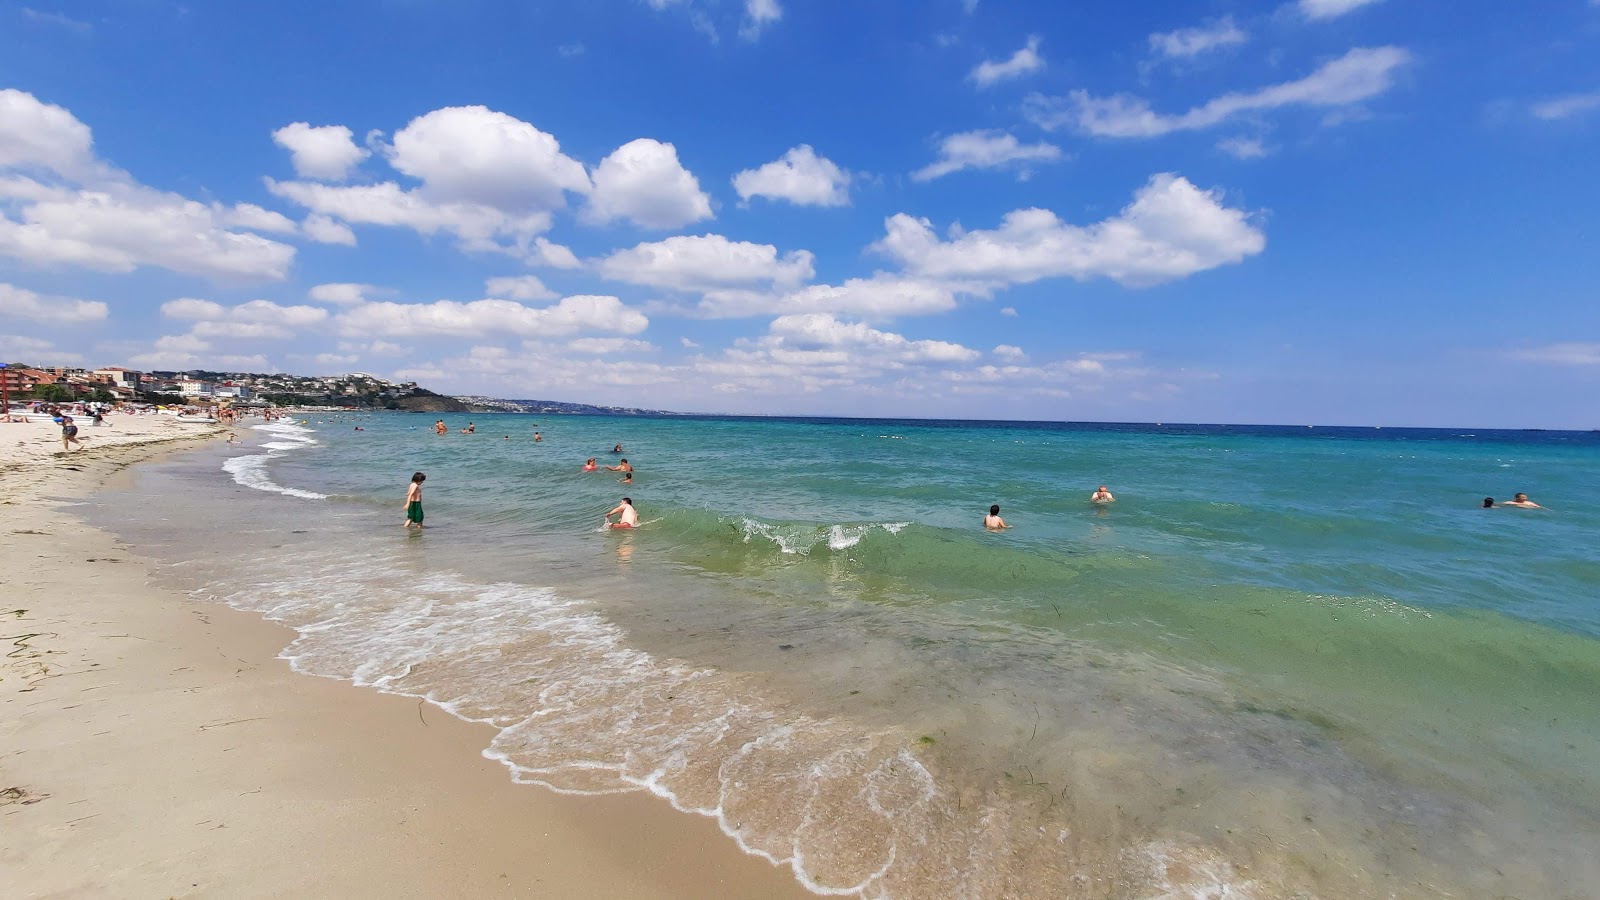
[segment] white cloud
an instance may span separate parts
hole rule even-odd
[[[1228,93],[1179,115],[1165,115],[1153,111],[1145,100],[1123,94],[1099,99],[1076,90],[1064,98],[1029,97],[1028,116],[1043,128],[1052,129],[1070,125],[1090,134],[1105,137],[1155,137],[1173,132],[1210,128],[1241,114],[1292,106],[1325,107],[1346,107],[1386,92],[1393,84],[1397,71],[1411,61],[1411,54],[1403,48],[1390,46],[1375,48],[1357,48],[1325,64],[1305,78],[1244,93]]]
[[[1190,59],[1217,49],[1244,44],[1248,39],[1248,35],[1235,25],[1231,17],[1224,17],[1218,21],[1200,26],[1175,30],[1170,32],[1150,34],[1148,41],[1153,52],[1170,59]]]
[[[1600,110],[1600,90],[1591,92],[1568,95],[1547,100],[1534,105],[1531,110],[1533,116],[1539,119],[1549,121],[1559,120]],[[1596,4],[1600,6],[1600,0],[1595,0]]]
[[[466,250],[506,252],[531,259],[542,255],[535,239],[549,228],[553,211],[566,207],[565,193],[587,194],[592,187],[581,163],[561,153],[556,139],[528,123],[481,106],[443,107],[415,118],[397,133],[384,155],[393,169],[422,182],[417,188],[405,189],[392,180],[368,185],[336,185],[313,182],[267,180],[268,189],[316,213],[348,223],[410,228],[424,235],[454,233]],[[324,226],[321,233],[342,243],[342,236]]]
[[[783,12],[778,0],[745,0],[745,19],[739,30],[740,37],[751,42],[757,39],[765,28],[781,19]]]
[[[496,336],[543,337],[560,336],[581,331],[595,331],[636,334],[645,330],[649,320],[637,310],[624,305],[616,296],[568,296],[555,305],[537,308],[502,299],[486,299],[468,302],[442,300],[431,303],[369,303],[340,314],[335,322],[341,333],[351,336],[444,336],[467,337]]]
[[[397,170],[423,182],[426,195],[447,202],[476,204],[507,211],[528,210],[545,211],[564,207],[566,192],[587,193],[591,184],[582,164],[562,153],[556,138],[517,118],[479,106],[441,108],[416,118],[396,134],[389,155],[390,164]]]
[[[1009,317],[1017,317],[1019,312],[1013,307],[1008,306],[1006,307],[1002,307],[999,311],[1001,315]]]
[[[542,237],[535,239],[531,248],[525,257],[530,264],[541,265],[559,269],[577,269],[582,267],[582,263],[568,247],[554,243]]]
[[[859,322],[844,322],[831,315],[819,313],[780,316],[770,324],[768,336],[759,343],[768,349],[829,350],[869,350],[874,362],[925,363],[954,363],[974,360],[981,356],[979,352],[955,343],[933,340],[910,340],[899,334],[877,330]]]
[[[353,246],[357,244],[356,236],[350,227],[322,213],[310,213],[302,223],[303,234],[312,240],[321,243]]]
[[[849,279],[838,285],[824,284],[810,285],[785,293],[773,293],[748,290],[708,290],[693,308],[692,314],[708,318],[733,318],[772,314],[781,315],[811,313],[846,314],[874,321],[880,321],[911,315],[924,315],[948,311],[957,306],[957,293],[977,293],[978,288],[929,279],[909,278],[879,273],[869,278]]]
[[[996,346],[992,351],[995,356],[1012,361],[1020,361],[1027,359],[1027,354],[1019,347],[1012,345],[1002,344]]]
[[[81,300],[58,296],[44,295],[6,283],[0,283],[0,319],[24,319],[55,325],[70,325],[104,320],[108,314],[108,305],[102,302]]]
[[[271,134],[274,142],[290,151],[292,164],[299,177],[331,181],[341,181],[348,177],[350,169],[370,155],[369,151],[354,144],[351,128],[340,125],[314,127],[305,122],[295,122],[278,129]]]
[[[342,353],[360,356],[396,356],[410,352],[408,348],[394,343],[379,340],[368,343],[342,341],[337,343],[336,347]]]
[[[618,251],[596,263],[597,271],[606,278],[637,284],[680,290],[706,290],[735,285],[768,284],[780,286],[793,286],[810,280],[814,273],[814,256],[806,250],[791,251],[781,256],[774,245],[732,241],[721,235],[708,234],[699,236],[680,235]]]
[[[0,169],[47,170],[69,178],[85,178],[99,173],[101,168],[92,152],[92,137],[90,129],[62,107],[40,102],[31,94],[13,89],[2,89],[0,93]]]
[[[683,347],[687,349],[697,349],[702,345],[686,337],[681,337],[680,342]]]
[[[195,321],[190,337],[201,339],[233,339],[237,340],[286,339],[294,336],[298,330],[325,321],[329,315],[324,308],[301,305],[284,306],[265,300],[254,300],[231,307],[198,298],[180,298],[164,303],[161,307],[162,314],[169,318]]]
[[[142,266],[156,266],[182,273],[234,279],[282,279],[294,255],[294,248],[251,233],[229,230],[237,225],[265,230],[294,230],[281,216],[251,205],[204,204],[138,184],[130,176],[94,158],[90,129],[63,108],[44,103],[24,91],[0,90],[0,254],[37,266],[72,266],[123,274]]]
[[[576,339],[566,342],[564,346],[573,352],[598,355],[649,352],[657,349],[654,345],[646,341],[623,338],[599,338],[589,337]]]
[[[359,357],[355,355],[344,355],[332,353],[319,353],[313,357],[313,362],[321,366],[342,367],[348,367],[359,361]]]
[[[312,301],[343,306],[355,305],[367,302],[369,294],[383,290],[372,285],[357,283],[324,283],[312,287],[308,292],[308,296]]]
[[[160,336],[155,342],[151,351],[133,355],[128,360],[129,364],[148,369],[166,370],[207,369],[223,371],[274,372],[279,370],[262,355],[235,355],[215,352],[209,343],[193,335]]]
[[[1298,0],[1297,6],[1302,15],[1311,20],[1325,20],[1339,17],[1365,6],[1382,1],[1380,0]]]
[[[1600,366],[1600,342],[1561,342],[1514,351],[1510,353],[1511,358],[1531,362],[1547,364],[1573,366]]]
[[[1267,148],[1262,139],[1253,137],[1234,137],[1219,141],[1216,146],[1221,151],[1242,160],[1265,158],[1271,151]]]
[[[1087,227],[1068,224],[1046,209],[1023,209],[1006,214],[998,230],[963,232],[941,241],[928,221],[899,213],[886,221],[887,236],[872,246],[919,276],[935,279],[959,278],[998,283],[1025,283],[1056,276],[1083,280],[1102,276],[1128,286],[1151,286],[1238,261],[1263,251],[1265,236],[1253,227],[1246,212],[1221,205],[1218,194],[1201,190],[1183,178],[1169,173],[1153,176],[1118,215]]]
[[[51,341],[26,336],[0,334],[0,361],[24,361],[32,365],[80,365],[84,358],[79,354],[60,350]]]
[[[593,173],[594,188],[584,215],[590,221],[604,224],[620,219],[627,219],[648,228],[669,229],[713,217],[708,195],[701,191],[697,179],[680,164],[674,145],[650,139],[638,139],[625,144],[601,161]]]
[[[1058,161],[1062,156],[1060,148],[1047,143],[1021,144],[1015,136],[1005,132],[981,130],[951,135],[941,140],[939,160],[911,174],[914,181],[929,181],[967,168],[980,169],[998,168],[1017,163]]]
[[[242,203],[220,211],[219,220],[229,226],[272,233],[295,234],[298,228],[293,221],[280,213],[268,210],[253,204]]]
[[[539,278],[531,275],[521,276],[495,277],[487,279],[485,289],[487,296],[522,301],[537,301],[553,299],[559,295],[547,288]]]
[[[1040,41],[1037,36],[1030,36],[1026,45],[1004,61],[984,61],[972,70],[969,76],[980,88],[985,88],[1001,82],[1016,79],[1045,68],[1045,62],[1037,52]]]
[[[796,205],[809,206],[841,206],[849,204],[850,175],[828,159],[818,156],[810,145],[800,145],[789,150],[780,159],[751,170],[744,170],[733,176],[732,183],[741,200],[757,197],[786,200]]]

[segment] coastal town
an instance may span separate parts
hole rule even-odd
[[[365,373],[319,376],[191,371],[140,371],[118,366],[99,368],[39,367],[9,362],[0,370],[6,395],[12,400],[42,400],[52,402],[144,402],[194,405],[233,404],[291,406],[326,406],[383,409],[404,409],[415,398],[438,398],[413,382],[393,382]]]

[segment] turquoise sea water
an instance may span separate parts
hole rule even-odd
[[[757,419],[446,416],[451,434],[434,436],[431,416],[343,415],[250,433],[252,447],[198,454],[148,470],[131,492],[106,498],[104,520],[167,561],[172,582],[290,623],[302,636],[286,653],[300,669],[420,696],[503,728],[491,751],[521,779],[571,791],[652,790],[689,812],[713,815],[746,849],[788,866],[813,890],[876,896],[1458,896],[1600,897],[1600,449],[1598,433]],[[578,468],[620,440],[637,472],[632,486]],[[399,528],[411,471],[426,471],[424,534]],[[599,517],[626,493],[646,525],[632,534],[601,531]],[[1481,498],[1525,491],[1550,510],[1480,509]],[[1015,528],[997,535],[978,527],[991,502]],[[1102,482],[1119,498],[1108,508],[1086,502]]]

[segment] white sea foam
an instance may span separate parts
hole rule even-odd
[[[875,529],[894,536],[910,524],[905,522],[888,523],[837,524],[826,526],[817,526],[801,524],[776,525],[751,518],[742,518],[740,524],[743,541],[750,544],[754,539],[764,540],[777,546],[782,553],[790,555],[806,555],[819,546],[825,546],[834,552],[855,547]]]
[[[269,461],[276,457],[317,444],[311,429],[289,423],[280,422],[252,426],[253,430],[262,431],[280,439],[261,444],[267,453],[233,457],[224,462],[222,468],[230,474],[236,483],[249,488],[311,500],[327,499],[324,494],[279,485],[272,480],[267,470]]]

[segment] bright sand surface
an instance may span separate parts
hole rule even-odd
[[[110,428],[81,427],[87,449],[60,456],[59,428],[49,424],[0,424],[0,637],[7,649],[0,666],[0,864],[7,897],[263,897],[296,896],[383,897],[513,896],[547,897],[807,897],[784,870],[738,852],[709,819],[679,813],[645,795],[573,798],[511,783],[505,768],[480,756],[494,732],[410,700],[292,673],[276,655],[293,633],[251,615],[150,587],[148,564],[110,534],[82,524],[71,506],[128,465],[197,441],[219,440],[223,429],[172,423],[165,417],[113,416]]]

